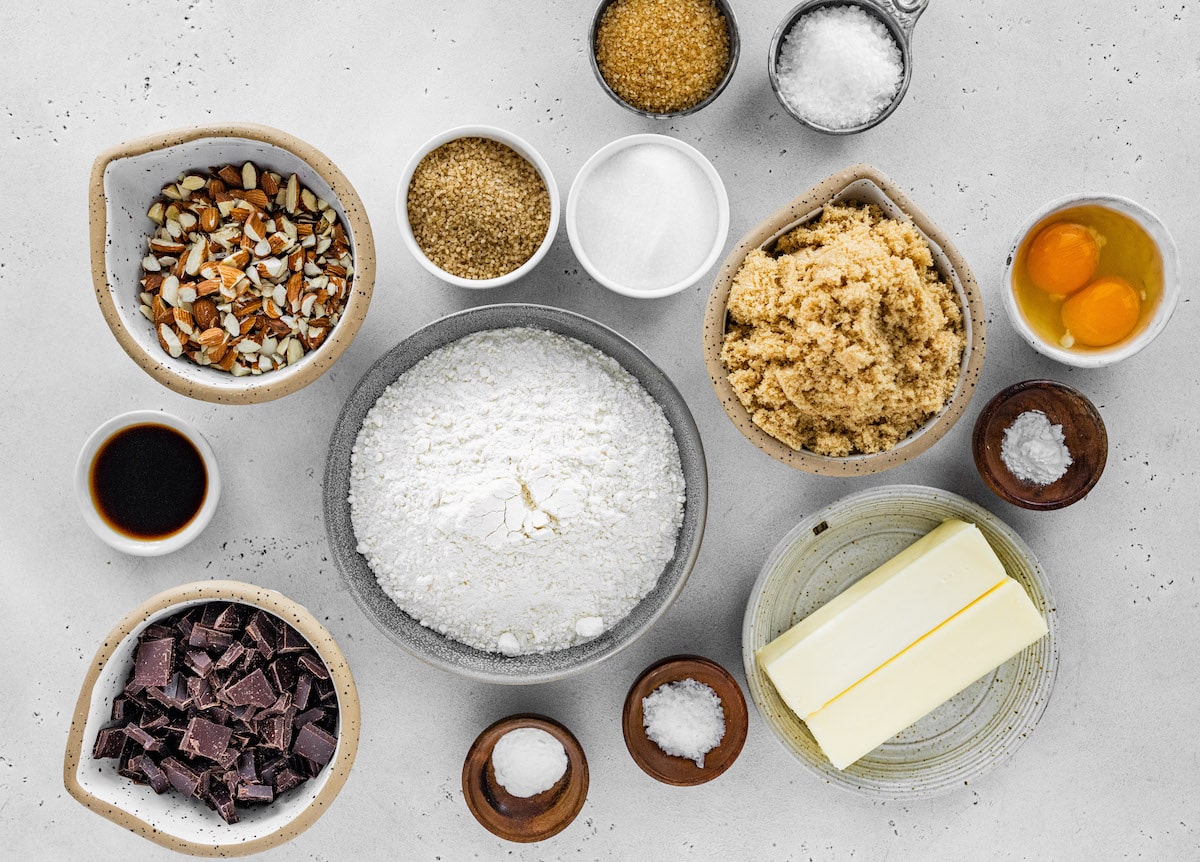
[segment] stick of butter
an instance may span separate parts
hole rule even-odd
[[[1044,619],[1019,583],[1007,577],[1000,585],[939,626],[805,720],[810,731],[834,766],[842,770],[880,745],[1048,633]]]
[[[1008,574],[977,526],[953,519],[946,521],[758,651],[755,656],[786,704],[801,718],[806,718],[1006,579]]]

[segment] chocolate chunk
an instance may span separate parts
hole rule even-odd
[[[245,617],[243,606],[236,604],[227,604],[220,611],[211,624],[213,628],[223,631],[233,633],[239,630]]]
[[[208,650],[225,649],[233,643],[234,639],[231,633],[200,624],[195,624],[187,643],[190,647]]]
[[[310,674],[304,673],[299,676],[293,696],[293,705],[299,710],[305,710],[309,705],[314,679]]]
[[[310,648],[308,643],[295,629],[287,625],[283,625],[280,629],[277,641],[277,645],[276,649],[278,654],[283,655],[303,652]]]
[[[173,639],[175,633],[172,629],[172,625],[165,625],[156,623],[148,625],[140,634],[139,641],[146,641],[160,639]]]
[[[237,823],[240,819],[236,811],[235,803],[227,787],[222,783],[211,783],[208,792],[208,800],[215,808],[225,822],[230,824]]]
[[[190,670],[198,677],[205,677],[213,670],[214,662],[207,652],[197,649],[190,649],[185,654],[185,663]]]
[[[292,706],[292,695],[285,690],[271,706],[263,710],[259,715],[260,719],[276,715],[281,715],[288,711]]]
[[[189,797],[195,795],[200,785],[200,776],[176,758],[168,757],[163,759],[160,765],[165,772],[172,786],[181,793]]]
[[[93,748],[93,758],[98,759],[116,758],[121,756],[127,737],[121,728],[113,728],[100,729]]]
[[[275,640],[277,636],[274,626],[263,612],[257,611],[246,628],[246,633],[253,640],[258,651],[265,659],[270,660],[275,654]]]
[[[135,660],[133,682],[143,688],[150,686],[165,686],[170,681],[174,658],[175,646],[174,641],[168,637],[149,640],[142,640],[138,646]]]
[[[135,724],[127,724],[124,729],[124,733],[139,746],[146,751],[158,752],[162,750],[164,746],[163,741],[157,738]]]
[[[153,714],[148,712],[139,723],[144,731],[151,732],[167,727],[169,720],[168,716],[164,713]]]
[[[321,766],[327,765],[336,750],[337,738],[314,724],[309,723],[302,726],[296,734],[292,748],[293,752],[308,759]]]
[[[222,671],[230,669],[245,654],[245,647],[239,642],[232,642],[218,659],[215,665],[215,669]]]
[[[329,680],[329,673],[323,662],[314,654],[306,652],[297,657],[299,666],[310,673],[319,680]]]
[[[188,681],[188,693],[192,700],[192,705],[199,710],[205,710],[220,705],[207,678],[192,677]]]
[[[278,772],[274,777],[274,783],[275,791],[277,796],[304,783],[304,777],[290,768],[285,767]]]
[[[156,687],[147,688],[145,693],[147,697],[171,709],[182,711],[190,704],[191,698],[188,692],[186,680],[182,674],[177,672],[172,677],[170,682],[161,689]]]
[[[273,801],[275,795],[274,790],[270,785],[260,784],[240,784],[237,789],[237,797],[238,801],[247,802],[269,802]]]
[[[237,706],[250,705],[265,707],[273,704],[277,696],[270,683],[261,669],[257,669],[240,680],[226,687],[218,696],[227,703]]]
[[[262,740],[263,747],[282,751],[287,751],[291,745],[292,739],[292,722],[287,715],[277,715],[259,720],[259,734]]]
[[[136,720],[138,715],[141,711],[140,707],[129,697],[125,695],[120,695],[113,700],[111,715],[111,720],[120,722]]]
[[[259,775],[257,767],[255,755],[253,751],[245,751],[238,757],[237,768],[237,774],[240,782],[246,784],[257,783]]]
[[[212,722],[200,717],[195,717],[190,720],[179,746],[181,752],[214,760],[218,759],[225,753],[233,732],[230,728]]]
[[[297,660],[293,657],[286,656],[276,658],[269,666],[270,675],[277,691],[290,691],[295,689],[298,675],[297,666]]]
[[[146,753],[136,760],[138,767],[146,777],[149,784],[156,794],[163,794],[170,785],[167,775]]]
[[[315,707],[307,711],[296,716],[294,723],[297,728],[309,723],[320,723],[325,717],[326,713],[325,709],[319,707]]]

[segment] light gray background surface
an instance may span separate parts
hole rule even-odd
[[[278,589],[309,607],[341,641],[359,682],[365,726],[357,764],[337,803],[309,832],[263,859],[379,859],[1194,859],[1200,856],[1200,644],[1197,309],[1189,274],[1175,320],[1147,351],[1115,368],[1082,373],[1042,359],[1016,337],[999,302],[1005,250],[1017,225],[1044,201],[1079,189],[1127,194],[1160,213],[1179,240],[1185,274],[1197,272],[1195,142],[1200,136],[1200,6],[1186,1],[934,0],[915,32],[913,81],[905,103],[881,128],[847,140],[822,137],[798,127],[775,103],[764,71],[768,39],[792,0],[735,2],[744,49],[734,82],[712,107],[680,122],[645,121],[611,103],[592,78],[585,49],[591,2],[394,2],[251,4],[220,2],[6,3],[0,28],[0,357],[5,373],[0,421],[0,632],[0,857],[15,859],[166,859],[172,856],[83,809],[61,787],[62,751],[77,688],[100,639],[127,610],[159,590],[193,579],[229,577]],[[471,684],[422,665],[381,636],[342,588],[326,549],[320,499],[325,446],[339,407],[361,374],[385,350],[433,318],[470,305],[512,300],[550,303],[590,315],[631,337],[675,380],[696,415],[708,452],[712,499],[702,555],[682,598],[644,639],[606,665],[570,681],[524,689]],[[469,122],[499,124],[529,139],[547,158],[564,193],[584,160],[604,143],[629,132],[664,131],[708,154],[729,187],[732,242],[760,218],[833,171],[862,160],[880,166],[953,236],[981,283],[988,312],[988,356],[980,390],[962,422],[930,451],[904,467],[869,479],[832,480],[798,473],[759,454],[724,418],[701,363],[700,323],[709,280],[674,298],[641,302],[600,289],[577,266],[564,234],[533,276],[491,294],[452,289],[422,271],[401,245],[393,207],[396,178],[413,149],[442,128]],[[1057,597],[1063,652],[1056,692],[1038,729],[1011,762],[952,796],[911,804],[869,802],[824,786],[788,756],[754,714],[743,756],[721,780],[693,789],[668,788],[641,774],[623,748],[618,715],[627,687],[646,664],[675,651],[703,652],[741,676],[739,629],[748,591],[769,549],[801,516],[862,487],[901,482],[942,486],[983,503],[1015,527],[1043,560]],[[365,199],[380,256],[375,297],[363,330],[334,369],[304,391],[269,405],[236,408],[191,401],[162,388],[123,355],[92,299],[85,195],[91,162],[104,147],[158,130],[219,120],[261,121],[313,142],[341,167]],[[112,552],[84,527],[71,492],[72,466],[84,438],[107,417],[136,408],[167,409],[196,423],[214,445],[226,483],[220,511],[202,538],[175,556],[143,561]],[[1058,514],[1020,512],[991,495],[975,473],[969,450],[971,424],[988,397],[1009,383],[1042,375],[1080,387],[1104,413],[1111,441],[1108,469],[1089,498]],[[530,709],[562,719],[584,743],[592,770],[591,795],[579,819],[560,836],[534,847],[503,844],[474,823],[458,789],[462,758],[475,735],[495,718]]]

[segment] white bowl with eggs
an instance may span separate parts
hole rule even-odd
[[[1145,348],[1165,327],[1174,312],[1181,290],[1177,247],[1165,224],[1149,209],[1125,197],[1108,194],[1073,194],[1054,200],[1033,213],[1021,226],[1010,245],[1005,266],[1003,299],[1009,318],[1017,332],[1039,353],[1067,365],[1084,368],[1104,367],[1131,357]],[[1110,211],[1131,220],[1150,238],[1158,252],[1161,277],[1161,293],[1144,300],[1140,317],[1132,333],[1114,344],[1103,347],[1067,346],[1052,340],[1036,329],[1018,300],[1017,271],[1023,264],[1023,250],[1029,240],[1056,220],[1084,207],[1093,207]]]

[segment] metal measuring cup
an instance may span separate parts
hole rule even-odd
[[[799,122],[817,131],[833,135],[849,135],[873,128],[893,113],[907,92],[911,78],[911,36],[916,23],[930,0],[806,0],[791,10],[777,28],[770,44],[768,60],[768,73],[771,86],[777,99],[786,112]],[[778,62],[784,38],[803,16],[820,8],[842,6],[855,6],[877,19],[887,27],[901,52],[903,75],[901,85],[890,105],[876,116],[861,125],[841,128],[831,128],[820,125],[797,113],[787,102],[781,92],[778,77]]]

